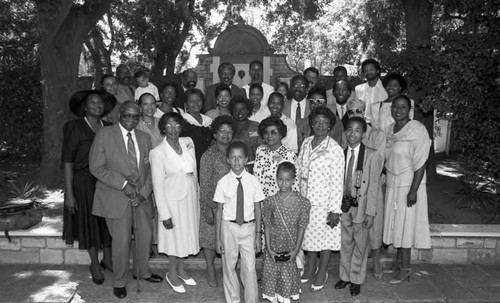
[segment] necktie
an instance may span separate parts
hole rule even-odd
[[[345,186],[344,193],[352,196],[352,180],[354,161],[355,156],[354,151],[354,149],[351,149],[351,155],[349,159],[347,169]]]
[[[301,118],[302,114],[301,116],[301,111],[300,102],[297,102],[297,106],[295,118],[295,123],[299,123],[298,122]]]
[[[237,177],[238,182],[237,193],[237,199],[236,218],[236,223],[241,226],[244,222],[244,196],[243,189],[241,181],[241,177]]]
[[[131,178],[135,183],[139,177],[139,171],[137,162],[137,158],[134,141],[133,141],[131,132],[127,132],[128,139],[127,143],[128,155],[128,160],[130,165],[131,171]]]
[[[340,118],[342,119],[345,113],[345,111],[344,106],[341,106],[341,113]]]

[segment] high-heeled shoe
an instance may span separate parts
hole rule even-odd
[[[397,260],[395,260],[391,266],[390,268],[386,269],[385,268],[382,272],[386,274],[395,274],[400,268],[400,262]]]
[[[102,285],[104,281],[104,277],[101,272],[99,266],[97,266],[97,270],[95,266],[90,265],[89,268],[91,275],[92,281],[96,284],[98,285]]]
[[[327,282],[328,277],[328,273],[326,273],[326,277],[324,282],[323,285],[319,286],[317,286],[313,284],[311,285],[311,289],[314,293],[315,292],[319,291],[323,289]]]
[[[377,272],[376,272],[374,268],[373,275],[374,279],[377,280],[381,280],[384,274],[384,272],[383,271]]]
[[[406,280],[409,282],[411,274],[412,274],[412,269],[410,268],[400,268],[400,271],[399,276],[389,281],[389,284],[400,284],[404,281]]]
[[[165,277],[165,278],[167,282],[172,288],[175,292],[180,293],[186,293],[186,290],[183,284],[182,284],[179,286],[174,286],[170,281],[168,277],[168,271]]]
[[[319,269],[320,268],[316,268],[316,270],[312,276],[306,279],[301,278],[301,284],[305,284],[309,282],[317,273]]]

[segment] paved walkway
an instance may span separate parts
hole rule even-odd
[[[139,295],[135,291],[135,280],[131,280],[128,285],[128,296],[121,300],[114,297],[112,293],[111,278],[109,273],[105,272],[106,280],[102,286],[97,286],[91,282],[87,266],[8,265],[0,265],[0,302],[142,302],[224,302],[222,287],[210,288],[205,282],[203,269],[194,269],[188,270],[198,282],[198,287],[187,287],[187,294],[175,294],[166,283],[156,284],[141,282],[142,291]],[[419,264],[414,266],[415,272],[408,283],[396,286],[388,285],[386,276],[382,281],[375,281],[370,273],[359,297],[351,297],[348,288],[336,291],[333,286],[338,278],[335,264],[331,264],[329,272],[330,276],[324,290],[312,294],[309,283],[303,286],[303,291],[299,302],[484,302],[500,302],[500,266]],[[166,269],[159,267],[152,270],[162,275],[166,274]]]

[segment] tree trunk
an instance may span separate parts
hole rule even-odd
[[[178,54],[170,53],[167,52],[166,57],[166,66],[165,64],[166,71],[165,75],[167,80],[172,81],[174,80],[175,69],[176,63],[176,59]]]
[[[433,29],[432,19],[433,3],[428,0],[401,0],[405,11],[406,33],[406,37],[407,49],[415,48],[415,49],[431,47],[430,45]],[[424,112],[420,110],[415,112],[415,118],[424,124],[432,141],[427,170],[428,177],[431,178],[436,175],[436,166],[434,154],[434,111]],[[423,96],[422,96],[418,87],[414,87],[417,105]]]
[[[163,80],[165,65],[165,61],[166,55],[165,53],[161,51],[157,51],[156,55],[154,59],[154,63],[152,67],[152,76],[153,82],[157,84],[157,86],[161,85],[164,81]],[[174,61],[175,63],[175,58]]]
[[[77,87],[79,62],[83,43],[91,29],[103,15],[104,11],[108,9],[111,1],[93,1],[91,5],[73,5],[73,1],[60,0],[56,2],[52,0],[36,1],[39,14],[39,26],[42,32],[40,44],[41,69],[43,81],[43,126],[44,130],[42,156],[39,177],[39,181],[42,185],[51,186],[59,183],[62,175],[60,156],[62,145],[62,128],[68,117],[68,99]]]

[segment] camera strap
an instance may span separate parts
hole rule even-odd
[[[285,227],[290,238],[294,246],[296,245],[294,240],[290,232],[282,214],[278,205],[277,201],[276,200],[276,196],[278,195],[275,195],[274,198],[274,202],[277,210]]]
[[[362,143],[360,143],[360,146],[358,154],[356,168],[354,181],[354,186],[356,190],[356,195],[357,197],[357,193],[361,186],[362,177],[364,160],[365,152],[365,145]],[[348,148],[344,149],[344,155],[347,163],[347,155],[349,150],[349,146]]]

